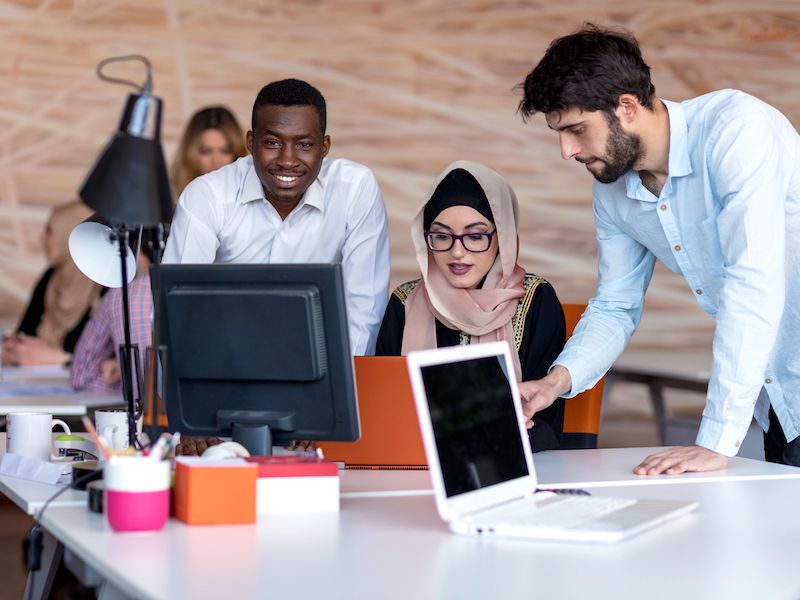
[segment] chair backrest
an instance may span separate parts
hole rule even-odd
[[[365,356],[355,356],[354,363],[361,429],[361,438],[355,442],[318,442],[318,447],[322,449],[327,459],[345,463],[345,468],[366,469],[421,469],[428,468],[406,363],[405,357]]]
[[[565,405],[563,448],[597,448],[601,414],[604,382],[602,378],[594,387],[570,399],[566,400]],[[572,334],[575,327],[586,308],[585,304],[562,304],[566,322],[566,333],[568,339]]]

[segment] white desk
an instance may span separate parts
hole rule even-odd
[[[87,391],[75,391],[70,387],[68,370],[62,367],[3,367],[3,379],[0,383],[0,415],[4,416],[9,413],[29,411],[50,413],[57,416],[81,416],[87,414],[87,409],[91,409],[123,405],[121,393],[106,393]]]
[[[34,515],[54,493],[63,487],[59,485],[51,485],[4,475],[0,475],[0,492],[11,500],[28,515]],[[85,507],[87,502],[86,492],[69,489],[61,494],[51,506],[74,506]],[[0,432],[0,459],[6,450],[6,432]]]
[[[704,473],[688,473],[677,475],[643,476],[633,474],[632,469],[648,455],[664,449],[663,447],[586,450],[567,450],[538,453],[533,456],[540,487],[581,487],[586,488],[624,486],[654,486],[662,487],[666,484],[679,484],[730,481],[743,481],[763,479],[800,479],[800,468],[740,457],[730,457],[726,470]],[[800,480],[795,483],[800,490]]]
[[[452,535],[437,517],[432,496],[344,499],[340,514],[274,516],[253,526],[188,527],[172,519],[161,533],[113,534],[102,517],[78,508],[56,508],[44,516],[44,527],[125,594],[148,599],[229,597],[238,599],[292,597],[413,599],[426,598],[648,598],[796,599],[800,594],[800,580],[796,575],[795,549],[800,541],[800,532],[793,525],[800,494],[798,481],[770,480],[674,486],[637,486],[613,488],[613,495],[700,500],[699,511],[612,547],[502,540],[479,540]]]
[[[645,476],[635,475],[631,470],[648,455],[665,449],[661,447],[647,448],[550,451],[534,454],[534,462],[540,487],[587,488],[697,483],[709,483],[725,481],[745,481],[763,479],[800,479],[800,468],[739,457],[731,457],[725,470],[706,473],[688,473],[679,475]],[[353,471],[341,471],[342,498],[377,497],[399,495],[432,495],[431,482],[428,471]]]
[[[697,500],[701,506],[694,513],[615,546],[600,546],[465,538],[451,534],[438,518],[432,496],[343,497],[340,514],[270,516],[248,526],[188,526],[171,519],[162,532],[119,534],[110,530],[103,517],[74,506],[55,505],[44,514],[43,525],[72,552],[129,596],[147,599],[230,597],[239,599],[296,597],[413,599],[424,598],[649,598],[797,599],[800,595],[800,579],[796,574],[795,550],[800,542],[800,529],[794,526],[800,494],[799,468],[791,479],[782,467],[740,458],[738,467],[785,478],[739,481],[718,478],[715,484],[689,481],[681,485],[621,485],[593,488],[596,495]],[[617,480],[623,464],[629,471],[643,449],[554,452],[537,455],[540,474],[561,469],[564,476],[597,469],[595,479]],[[350,472],[343,473],[343,491],[368,492],[371,478],[379,492],[399,480],[416,490],[429,475],[425,472]]]

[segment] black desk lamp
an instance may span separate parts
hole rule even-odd
[[[110,225],[119,248],[122,289],[124,334],[125,344],[120,347],[120,364],[123,393],[127,408],[129,425],[129,443],[135,448],[136,438],[137,401],[141,402],[143,394],[138,348],[132,346],[126,256],[129,251],[129,232],[140,227],[153,228],[154,266],[151,285],[155,295],[159,289],[157,272],[163,241],[165,224],[170,222],[173,209],[172,195],[160,140],[162,101],[152,95],[152,68],[147,58],[138,54],[104,59],[97,67],[98,76],[103,80],[132,86],[138,91],[128,97],[118,130],[100,155],[82,185],[79,193],[82,200]],[[128,80],[109,77],[103,73],[103,68],[109,63],[138,59],[145,64],[148,77],[142,87]],[[156,335],[158,330],[156,321],[153,340],[153,349],[158,350]],[[152,356],[150,369],[157,368]],[[154,310],[154,319],[158,319],[158,311]]]

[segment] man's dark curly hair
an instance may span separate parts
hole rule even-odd
[[[644,62],[637,40],[628,32],[602,29],[587,22],[580,31],[554,40],[541,60],[518,87],[522,89],[524,94],[518,108],[524,120],[538,112],[546,113],[573,108],[578,108],[584,111],[602,111],[611,116],[617,106],[620,95],[627,93],[635,95],[643,106],[651,110],[655,88],[650,79],[650,67]]]
[[[252,128],[255,132],[255,126],[258,110],[263,106],[268,105],[291,106],[312,106],[317,110],[319,117],[321,132],[324,136],[326,129],[326,101],[317,88],[304,81],[296,79],[285,79],[269,83],[261,89],[254,103],[252,111]]]

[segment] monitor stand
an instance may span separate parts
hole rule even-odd
[[[232,431],[232,439],[246,448],[253,456],[266,456],[272,454],[273,436],[273,430],[283,432],[294,431],[294,413],[290,412],[264,411],[250,411],[221,410],[217,412],[217,425],[225,428],[230,427]]]
[[[232,440],[239,443],[246,448],[251,455],[256,456],[267,456],[272,454],[272,432],[269,425],[242,424],[233,424],[232,431]]]

